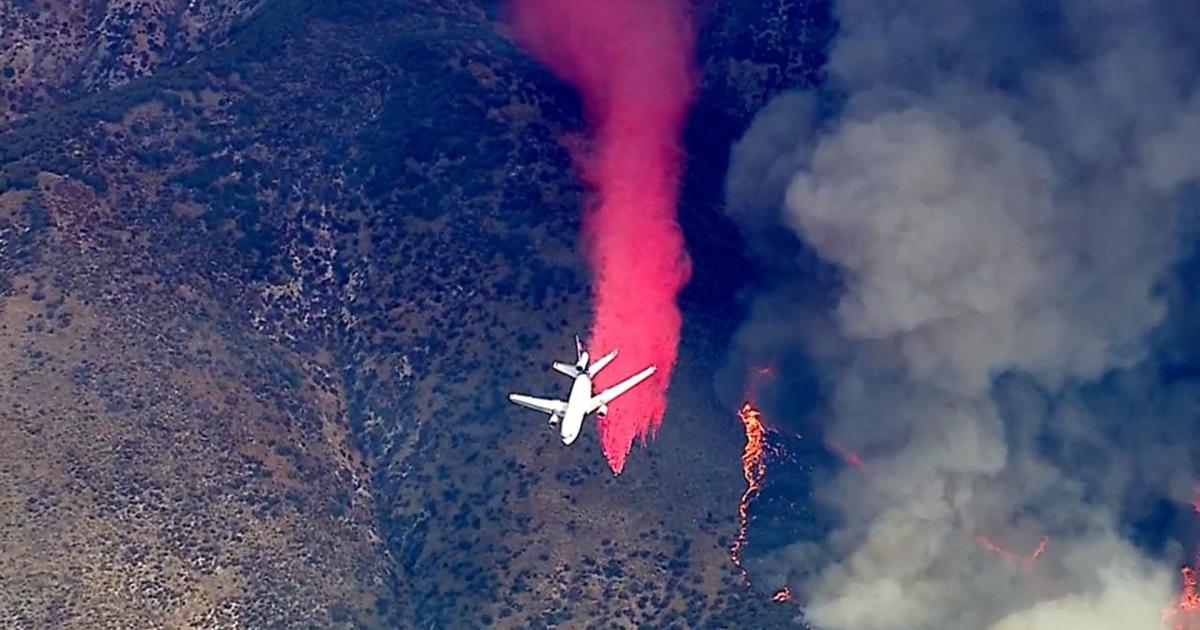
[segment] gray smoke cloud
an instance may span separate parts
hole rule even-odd
[[[821,119],[814,94],[784,93],[765,108],[733,150],[726,205],[764,255],[788,256],[767,236],[782,223],[841,274],[841,289],[826,310],[783,284],[764,296],[739,340],[748,354],[767,354],[784,339],[798,344],[827,378],[821,421],[828,441],[861,455],[867,463],[823,483],[817,499],[840,517],[831,534],[751,560],[751,568],[767,585],[788,582],[806,598],[807,620],[826,630],[1012,628],[1158,629],[1176,577],[1169,560],[1147,558],[1127,540],[1121,524],[1150,493],[1185,500],[1191,492],[1191,429],[1200,407],[1195,387],[1161,382],[1153,348],[1180,325],[1172,273],[1194,239],[1194,188],[1200,176],[1200,5],[1192,1],[1090,0],[1086,2],[843,0],[834,3],[840,30],[830,52],[828,88],[846,97],[835,117]],[[988,550],[981,536],[1025,556],[1045,537],[1050,541],[1035,565]]]

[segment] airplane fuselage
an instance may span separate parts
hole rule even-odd
[[[569,446],[579,437],[584,419],[588,412],[592,397],[592,385],[591,378],[584,372],[575,378],[568,398],[566,411],[561,422],[561,437],[564,444]]]

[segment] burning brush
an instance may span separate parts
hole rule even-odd
[[[731,559],[741,572],[744,580],[747,574],[741,564],[741,554],[747,539],[749,503],[761,488],[761,481],[765,475],[764,438],[765,431],[761,419],[761,412],[748,401],[743,405],[738,414],[745,430],[746,440],[741,460],[743,473],[747,486],[741,497],[738,507],[739,523],[738,532],[730,550]]]
[[[741,563],[743,551],[747,543],[749,514],[749,504],[760,490],[766,471],[766,438],[767,429],[763,423],[761,411],[751,402],[746,401],[738,412],[738,416],[743,426],[746,438],[741,459],[742,471],[747,486],[738,503],[738,531],[730,550],[731,561],[739,569],[744,582],[748,582],[747,574]],[[785,602],[790,600],[791,596],[790,588],[786,584],[771,597],[773,602]],[[756,371],[757,376],[771,376],[773,371],[769,368],[762,368]],[[757,379],[751,382],[750,391],[754,395],[757,391]]]

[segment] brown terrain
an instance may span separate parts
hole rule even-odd
[[[139,77],[150,76],[158,68],[186,62],[196,55],[225,43],[231,28],[254,12],[262,0],[0,0],[0,69],[3,73],[3,88],[0,92],[0,122],[13,121],[81,95],[113,89]]]

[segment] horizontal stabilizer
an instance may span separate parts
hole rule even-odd
[[[573,365],[560,362],[554,362],[552,365],[552,369],[569,377],[574,378],[580,375],[579,370]]]
[[[617,350],[613,350],[590,365],[588,369],[588,376],[593,377],[597,374],[617,356]]]

